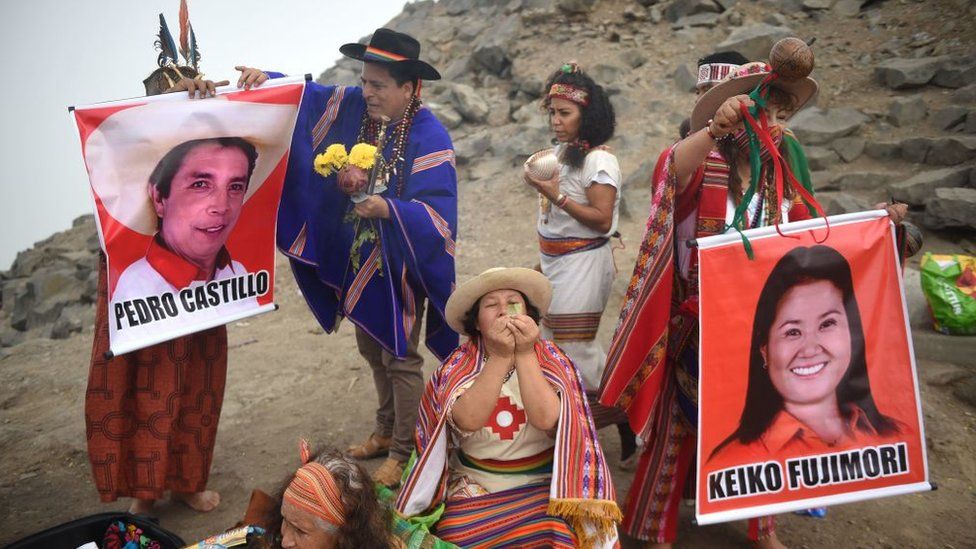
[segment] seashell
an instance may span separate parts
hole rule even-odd
[[[533,154],[524,162],[524,169],[526,173],[536,180],[547,181],[555,177],[559,169],[559,163],[553,149],[544,149]]]

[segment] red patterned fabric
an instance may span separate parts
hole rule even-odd
[[[100,265],[94,340],[85,405],[86,434],[94,481],[102,501],[110,502],[122,497],[161,499],[166,491],[197,492],[206,489],[225,385],[227,360],[226,328],[222,326],[169,341],[107,360],[103,356],[109,348],[106,269],[103,256]]]

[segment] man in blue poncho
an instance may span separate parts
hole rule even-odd
[[[454,248],[457,231],[457,185],[453,147],[446,129],[420,101],[420,81],[440,79],[438,71],[419,58],[420,46],[416,38],[381,27],[366,44],[345,44],[339,49],[344,56],[363,61],[361,87],[324,86],[308,83],[297,121],[278,218],[277,246],[290,258],[292,270],[312,312],[327,332],[335,331],[342,316],[355,323],[359,351],[371,366],[379,400],[375,431],[362,443],[348,448],[349,456],[364,460],[388,453],[389,457],[374,474],[374,480],[395,487],[413,448],[418,406],[423,389],[422,360],[417,351],[421,321],[426,304],[426,345],[441,360],[458,345],[458,335],[445,323],[444,308],[455,282]],[[382,132],[384,145],[373,183],[368,165],[373,161],[352,150],[359,142],[377,146]],[[249,88],[279,74],[239,66],[242,73],[238,85]]]

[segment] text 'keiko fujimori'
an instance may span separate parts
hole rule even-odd
[[[267,271],[263,270],[253,273],[192,285],[175,292],[166,292],[156,295],[113,303],[113,311],[117,329],[142,325],[162,320],[209,309],[262,296],[269,291],[270,277]]]
[[[909,467],[906,442],[868,447],[842,452],[793,458],[785,461],[785,476],[781,463],[773,461],[743,465],[713,472],[708,475],[708,500],[715,501],[780,492],[785,484],[789,490],[807,489],[904,474],[909,472]]]

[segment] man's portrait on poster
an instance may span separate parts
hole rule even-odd
[[[240,215],[249,183],[257,158],[257,151],[251,143],[240,137],[219,137],[191,140],[178,144],[163,156],[152,171],[147,185],[149,198],[157,219],[157,230],[147,250],[146,256],[129,266],[120,277],[112,298],[116,301],[179,290],[194,281],[218,280],[245,273],[243,265],[232,259],[225,245]]]
[[[749,354],[748,387],[738,428],[711,452],[709,460],[725,454],[747,456],[770,455],[830,447],[874,444],[900,432],[898,421],[880,412],[872,394],[865,353],[865,337],[854,289],[851,268],[844,256],[830,246],[796,247],[781,258],[767,277],[756,306]]]

